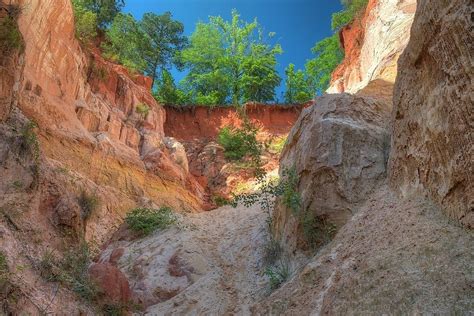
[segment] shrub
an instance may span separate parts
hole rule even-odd
[[[23,182],[20,180],[15,180],[12,184],[13,188],[17,189],[18,190],[22,189],[23,187]]]
[[[76,36],[81,42],[86,44],[93,40],[97,35],[97,14],[87,9],[83,0],[72,0],[75,20],[75,26]]]
[[[225,197],[217,195],[214,195],[212,199],[215,204],[219,207],[227,205],[231,204],[230,203],[229,199],[228,199]]]
[[[266,276],[269,277],[269,282],[270,290],[274,290],[278,288],[286,281],[287,281],[291,274],[290,268],[288,263],[285,261],[280,260],[278,264],[274,266],[270,266],[266,268],[265,273]]]
[[[270,239],[265,246],[264,253],[264,264],[268,266],[268,265],[272,265],[280,259],[282,254],[283,254],[283,249],[281,245],[278,241],[273,238],[270,238]]]
[[[131,230],[139,233],[144,236],[148,235],[159,229],[164,229],[168,227],[177,223],[177,219],[170,207],[163,207],[159,209],[139,208],[133,209],[126,217],[126,222]]]
[[[272,153],[277,154],[281,154],[286,143],[287,138],[285,137],[279,137],[272,139],[269,145],[268,150]]]
[[[3,55],[7,55],[11,53],[16,50],[22,50],[24,45],[22,36],[20,32],[15,18],[10,16],[6,16],[0,20],[0,52]]]
[[[344,26],[352,22],[356,16],[362,12],[367,6],[368,0],[343,0],[344,10],[334,13],[332,17],[332,29],[337,31]]]
[[[224,149],[224,155],[227,160],[239,160],[248,155],[255,159],[259,159],[262,151],[262,145],[257,141],[256,137],[258,129],[249,123],[246,123],[242,128],[238,128],[226,126],[219,131],[218,138],[218,142]]]
[[[282,193],[282,201],[284,205],[292,211],[294,215],[299,215],[301,208],[301,198],[298,191],[298,185],[299,179],[294,167],[283,171],[283,177],[285,180],[280,182]]]
[[[108,74],[106,69],[102,66],[98,64],[95,60],[91,60],[89,70],[88,79],[92,78],[91,77],[103,82],[108,78]]]
[[[92,301],[100,294],[96,284],[91,279],[88,274],[88,268],[91,261],[90,254],[90,250],[87,244],[83,241],[77,248],[68,250],[65,254],[61,263],[61,267],[62,271],[60,279],[70,287],[75,292],[81,297],[88,301]]]
[[[53,282],[60,281],[60,271],[58,265],[57,259],[55,257],[53,252],[48,250],[44,253],[38,266],[40,274],[44,279],[50,282]]]
[[[0,278],[1,278],[8,273],[9,270],[8,269],[7,257],[6,256],[1,250],[0,253]]]
[[[10,279],[10,274],[6,256],[1,250],[0,252],[0,298],[1,298],[7,288],[7,291],[10,286],[11,286]]]
[[[88,269],[91,259],[90,250],[86,242],[82,242],[77,248],[73,248],[66,251],[62,260],[59,260],[49,251],[44,254],[39,264],[40,275],[48,281],[56,282],[60,282],[72,290],[82,298],[89,302],[95,301],[99,297],[100,292],[96,284],[89,278]]]
[[[121,304],[107,304],[103,306],[102,311],[103,312],[105,316],[118,316],[127,315],[125,314],[128,308],[129,307]]]
[[[137,113],[143,116],[143,118],[146,118],[149,113],[150,109],[150,107],[148,105],[141,103],[137,105],[136,105],[135,109],[136,113]]]
[[[83,220],[87,220],[90,216],[98,207],[100,203],[98,196],[94,194],[90,194],[83,190],[80,195],[78,199],[78,202],[81,208],[81,217]]]
[[[22,128],[20,138],[20,149],[23,154],[30,153],[33,157],[36,162],[39,158],[40,152],[39,146],[39,142],[35,133],[35,129],[37,126],[36,122],[30,121]]]

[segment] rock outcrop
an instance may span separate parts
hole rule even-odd
[[[124,305],[129,304],[132,300],[132,295],[129,283],[124,274],[116,267],[109,263],[93,263],[89,269],[89,273],[92,279],[100,289],[104,296],[103,300],[104,300],[106,304],[120,306],[120,304]]]
[[[390,101],[397,72],[397,61],[409,41],[410,29],[416,9],[416,0],[370,0],[364,13],[353,22],[340,31],[341,42],[345,52],[345,58],[343,62],[333,73],[331,86],[328,90],[329,93],[338,93],[345,92],[382,97]]]
[[[38,134],[42,151],[46,157],[59,162],[67,168],[103,187],[119,200],[125,198],[135,200],[145,195],[160,205],[164,204],[191,211],[200,211],[202,203],[199,186],[188,173],[183,155],[176,157],[176,145],[170,149],[165,145],[164,130],[165,112],[162,106],[156,103],[150,92],[150,80],[145,77],[131,74],[123,67],[104,60],[95,48],[90,52],[83,48],[75,38],[74,19],[70,0],[50,1],[12,1],[23,8],[18,23],[25,42],[24,54],[19,61],[23,70],[14,85],[18,90],[17,104],[27,117],[38,124]],[[87,230],[97,232],[86,237],[100,238],[98,242],[103,242],[115,227],[103,216],[111,210],[101,209],[100,215],[88,224],[96,227]],[[118,207],[116,219],[118,224],[126,209]],[[145,150],[154,153],[152,164],[143,153]],[[147,110],[143,114],[136,110],[138,106]],[[122,207],[130,207],[128,202]]]
[[[399,62],[399,68],[394,97],[392,148],[390,156],[390,178],[393,188],[405,196],[417,194],[426,194],[441,205],[449,215],[469,227],[474,228],[474,167],[473,163],[474,151],[474,93],[473,89],[474,75],[474,34],[472,26],[473,9],[472,0],[439,1],[419,0],[415,21],[412,29],[410,42]]]
[[[301,214],[294,217],[288,208],[280,204],[274,215],[273,224],[279,239],[287,245],[289,249],[294,249],[296,245],[304,243],[301,224],[296,217],[302,217],[338,227],[346,223],[370,194],[386,178],[386,164],[389,148],[389,133],[387,124],[390,116],[390,106],[379,100],[344,94],[340,95],[327,95],[316,99],[316,105],[304,110],[290,133],[280,161],[280,175],[293,168],[299,181],[296,188],[301,198]]]

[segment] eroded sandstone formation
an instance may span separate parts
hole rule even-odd
[[[25,40],[25,49],[22,61],[24,70],[16,84],[19,88],[18,105],[26,116],[37,123],[42,150],[47,157],[60,162],[65,167],[78,172],[95,183],[115,190],[135,200],[144,194],[159,203],[194,210],[200,210],[201,198],[199,185],[188,174],[185,161],[177,161],[176,150],[165,144],[163,125],[165,118],[165,111],[154,99],[150,93],[150,80],[142,76],[129,74],[122,66],[115,65],[102,59],[96,49],[91,52],[81,46],[74,36],[74,17],[69,0],[55,1],[13,1],[23,9],[18,21],[20,30]],[[148,113],[140,113],[135,109],[140,106],[148,108]],[[105,224],[103,234],[108,233],[109,224]],[[117,208],[117,213],[122,214],[128,210]],[[153,151],[153,160],[149,157]]]
[[[345,52],[345,59],[339,67],[333,73],[331,86],[328,90],[329,93],[337,93],[346,92],[381,97],[391,101],[392,92],[397,72],[397,60],[409,41],[410,30],[416,7],[416,0],[370,0],[364,13],[352,23],[344,27],[340,32],[341,43]]]
[[[171,136],[179,140],[186,141],[205,138],[216,139],[220,129],[226,126],[241,126],[242,120],[234,107],[228,106],[219,106],[212,108],[206,106],[182,107],[178,108],[169,106],[166,106],[166,120],[164,126],[165,132],[167,136]],[[247,104],[245,107],[248,118],[264,132],[274,135],[286,135],[296,121],[303,108],[312,105],[312,100],[306,104],[302,105],[270,105],[260,104]]]
[[[442,1],[419,0],[415,21],[412,29],[410,42],[399,62],[399,68],[394,97],[392,147],[390,158],[390,178],[393,188],[405,196],[417,194],[426,194],[441,205],[449,215],[469,227],[474,228],[474,169],[473,165],[474,149],[474,94],[473,90],[474,72],[474,34],[472,26],[473,6],[470,0]]]
[[[385,178],[390,138],[387,124],[390,116],[390,105],[379,100],[343,94],[339,95],[327,95],[316,99],[316,105],[303,111],[288,137],[287,143],[281,157],[280,166],[280,174],[284,176],[285,171],[294,168],[298,181],[296,189],[301,197],[301,208],[299,215],[292,214],[290,209],[281,205],[275,211],[273,218],[274,229],[280,241],[287,245],[287,249],[293,249],[298,245],[304,245],[303,234],[300,219],[304,217],[322,222],[326,225],[343,226],[354,214],[360,205]]]

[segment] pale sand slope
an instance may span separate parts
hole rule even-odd
[[[146,238],[132,242],[120,241],[110,245],[101,257],[108,260],[112,250],[122,247],[126,250],[118,262],[119,268],[125,272],[130,281],[131,288],[141,297],[146,297],[147,312],[151,315],[180,314],[220,315],[232,313],[249,314],[249,306],[266,294],[266,284],[262,256],[267,236],[266,223],[267,216],[258,205],[249,208],[242,206],[235,208],[227,206],[210,212],[186,215],[180,219],[179,227],[160,232]]]
[[[411,314],[472,315],[474,311],[474,232],[453,223],[437,208],[421,199],[415,198],[410,200],[400,201],[384,185],[366,203],[364,207],[342,228],[334,240],[318,253],[304,269],[289,282],[253,309],[255,314],[290,315],[406,315]]]
[[[332,242],[318,252],[303,269],[297,270],[289,282],[269,296],[262,258],[266,237],[266,215],[257,205],[249,208],[241,206],[237,208],[223,207],[211,212],[188,215],[181,219],[180,227],[171,229],[134,242],[119,241],[109,246],[101,258],[108,258],[113,249],[123,247],[125,251],[118,264],[130,279],[133,290],[143,297],[148,297],[148,315],[221,315],[280,314],[291,315],[402,314],[417,312],[451,314],[467,314],[474,309],[474,233],[454,224],[435,207],[421,199],[399,201],[386,186],[382,186],[340,231]]]

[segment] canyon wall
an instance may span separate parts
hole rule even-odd
[[[253,314],[297,315],[396,314],[469,314],[473,309],[472,289],[465,282],[473,278],[473,183],[473,72],[474,33],[472,28],[474,8],[471,0],[448,0],[444,1],[418,0],[408,46],[403,44],[408,35],[393,27],[398,24],[405,31],[405,23],[388,24],[385,33],[364,29],[362,47],[368,42],[381,45],[374,50],[383,56],[386,38],[395,38],[400,35],[399,47],[388,64],[384,58],[373,58],[377,70],[364,85],[365,76],[357,78],[343,77],[338,84],[349,83],[348,89],[356,95],[334,94],[315,100],[322,108],[305,110],[291,132],[281,160],[284,167],[293,164],[299,178],[295,190],[300,194],[302,209],[290,211],[285,200],[279,202],[273,217],[274,237],[284,245],[291,259],[296,261],[301,247],[298,238],[307,241],[307,201],[317,201],[309,213],[317,215],[320,210],[328,210],[328,218],[347,215],[345,223],[335,235],[332,227],[323,221],[311,223],[312,235],[322,239],[316,252],[306,252],[310,259],[278,289],[253,307]],[[404,20],[396,11],[378,10],[386,4],[401,4],[405,1],[369,1],[369,11],[384,15],[373,15],[381,21],[391,21],[393,15]],[[383,94],[375,87],[386,72],[393,78],[397,56],[403,51],[398,62],[392,109],[390,81]],[[379,151],[373,128],[391,136],[391,146]],[[361,73],[358,67],[364,62],[355,60],[348,54],[342,68],[350,65],[346,73]],[[374,106],[368,102],[382,103],[385,107],[380,116],[374,117]],[[343,201],[352,194],[357,198],[349,203],[351,212],[344,213]],[[383,169],[378,180],[361,177]],[[347,39],[344,33],[351,29],[353,24],[342,31],[345,44]],[[382,161],[389,166],[374,169]],[[345,129],[352,130],[344,137]],[[365,58],[362,52],[357,58]]]
[[[240,126],[242,121],[234,107],[230,106],[219,106],[211,108],[204,106],[174,107],[165,106],[166,114],[166,120],[164,126],[165,134],[180,140],[184,140],[189,141],[194,139],[207,138],[216,139],[220,129],[226,126]],[[244,109],[250,120],[264,132],[275,136],[288,134],[291,128],[298,118],[303,108],[311,106],[312,102],[302,105],[277,105],[255,104],[247,104]]]
[[[332,93],[348,92],[381,97],[391,100],[392,93],[397,71],[397,61],[407,44],[409,39],[410,29],[416,9],[416,0],[369,0],[366,10],[362,15],[356,18],[354,22],[342,28],[340,32],[341,43],[345,53],[345,59],[333,73],[331,85],[327,92]]]
[[[82,47],[75,37],[73,11],[69,0],[20,0],[15,1],[0,1],[0,19],[5,18],[10,5],[19,6],[18,27],[23,39],[23,47],[10,55],[0,54],[0,229],[2,269],[9,267],[6,282],[2,271],[0,286],[1,311],[10,314],[97,314],[91,307],[66,288],[45,279],[42,268],[44,257],[60,259],[67,250],[76,251],[83,240],[88,241],[92,254],[120,227],[127,212],[136,207],[152,207],[169,206],[179,212],[200,212],[203,205],[203,190],[199,184],[188,172],[186,158],[179,143],[164,135],[165,110],[156,102],[150,92],[150,79],[131,74],[122,67],[103,60],[97,51]],[[136,113],[137,106],[148,107],[148,114]],[[21,267],[21,273],[14,267]]]
[[[290,133],[280,161],[280,176],[285,177],[284,171],[293,169],[298,179],[294,189],[301,199],[296,211],[280,200],[273,216],[273,234],[290,252],[299,249],[314,249],[326,243],[336,231],[349,221],[370,196],[385,182],[387,174],[387,162],[390,149],[390,115],[392,108],[392,97],[398,58],[408,43],[409,31],[415,12],[415,0],[370,0],[364,13],[340,31],[341,43],[345,50],[345,58],[341,65],[334,71],[332,83],[328,91],[333,93],[315,99],[315,106],[304,110]]]
[[[304,248],[314,248],[325,242],[321,236],[305,234],[310,230],[321,231],[340,228],[355,214],[360,206],[383,181],[386,176],[386,163],[389,147],[388,121],[390,116],[390,106],[383,101],[346,94],[339,95],[335,94],[316,98],[316,105],[304,110],[289,135],[280,160],[280,174],[285,178],[285,171],[292,170],[298,177],[297,190],[300,200],[299,210],[290,209],[281,203],[273,215],[274,230],[287,249]]]
[[[474,88],[474,33],[472,28],[474,9],[471,0],[439,1],[419,0],[416,17],[411,33],[411,40],[400,60],[394,96],[392,147],[390,158],[390,180],[394,189],[404,196],[410,196],[418,194],[427,195],[442,206],[449,215],[469,227],[474,228],[474,169],[473,165],[474,149]]]
[[[18,22],[25,41],[25,50],[20,62],[24,70],[15,85],[19,88],[18,106],[27,117],[37,123],[42,152],[48,159],[60,162],[64,167],[78,172],[98,185],[109,187],[137,201],[144,196],[158,203],[193,210],[200,210],[201,188],[187,172],[184,163],[175,159],[174,150],[165,139],[163,126],[165,118],[165,112],[162,106],[156,103],[150,92],[150,80],[142,76],[129,74],[123,67],[104,61],[97,52],[84,49],[74,37],[74,18],[70,1],[14,1],[23,9]],[[147,115],[140,114],[135,110],[140,104],[150,108]],[[122,215],[127,211],[117,204],[117,213]]]

